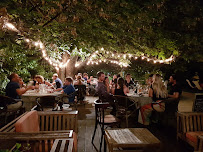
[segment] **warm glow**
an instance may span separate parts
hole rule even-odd
[[[16,28],[13,24],[9,23],[5,23],[5,26],[10,29],[16,31],[18,30]]]

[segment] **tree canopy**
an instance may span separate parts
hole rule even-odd
[[[17,27],[28,36],[36,40],[40,39],[44,42],[49,44],[52,43],[59,46],[63,45],[76,46],[79,48],[87,48],[91,51],[94,51],[103,47],[105,50],[131,53],[138,54],[145,54],[159,58],[166,58],[173,54],[174,55],[179,56],[180,55],[187,59],[192,59],[200,55],[199,51],[202,51],[203,32],[202,31],[202,19],[203,15],[202,6],[199,1],[191,0],[186,3],[184,0],[174,1],[176,0],[155,0],[151,1],[147,0],[105,0],[107,1],[99,0],[100,1],[92,0],[50,0],[14,0],[6,1],[6,0],[0,3],[1,7],[5,7],[11,21],[15,22]],[[191,51],[193,55],[191,57]]]
[[[64,54],[65,50],[74,55],[78,55],[74,48],[81,49],[84,53],[78,57],[84,59],[88,52],[91,54],[97,50],[103,48],[109,52],[128,53],[139,55],[143,55],[160,59],[164,59],[173,55],[186,61],[197,61],[202,62],[203,56],[203,6],[201,2],[197,0],[190,0],[186,2],[185,0],[105,0],[8,0],[1,0],[0,5],[0,29],[4,28],[1,19],[5,17],[16,26],[23,35],[36,41],[41,40],[45,45],[50,56],[55,57],[59,54]],[[23,42],[22,36],[12,31],[4,30],[0,30],[0,38],[1,76],[4,75],[3,77],[12,71],[17,71],[21,73],[25,76],[37,72],[46,74],[47,62],[43,59],[40,50]],[[53,46],[57,46],[55,50]],[[48,71],[53,70],[53,67]]]

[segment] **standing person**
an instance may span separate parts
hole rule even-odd
[[[19,74],[13,73],[7,78],[11,81],[7,84],[6,89],[6,96],[10,97],[11,98],[16,99],[20,99],[20,96],[26,92],[26,91],[30,89],[34,89],[35,88],[34,86],[30,86],[26,88],[22,87],[24,88],[20,88],[20,83],[19,85],[20,77],[17,75]],[[19,101],[16,100],[15,104],[14,102],[9,102],[8,105],[8,109],[17,109],[21,107],[22,107],[22,103],[23,102]]]
[[[153,81],[151,86],[149,90],[149,97],[152,97],[153,102],[159,102],[156,104],[149,104],[145,105],[140,108],[141,116],[139,120],[138,121],[143,124],[145,125],[149,125],[150,121],[150,117],[153,110],[153,109],[157,111],[163,112],[165,109],[165,104],[163,103],[158,103],[160,102],[168,97],[167,89],[166,88],[163,82],[162,83],[162,78],[159,74],[155,74],[154,76],[153,74]]]
[[[55,86],[56,89],[64,87],[63,86],[63,85],[62,81],[58,78],[58,74],[54,73],[56,74],[53,74],[53,78],[52,76],[53,81],[52,85]]]
[[[132,80],[131,76],[128,72],[128,74],[126,74],[125,81],[125,85],[128,87],[132,85],[135,85],[133,81]]]

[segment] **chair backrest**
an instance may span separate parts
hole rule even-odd
[[[86,96],[86,86],[84,85],[74,85],[75,89],[77,89],[76,94],[76,95],[78,99],[82,99],[83,101],[85,94]]]
[[[198,90],[203,90],[199,84],[199,82],[197,81],[192,81],[195,85]]]
[[[186,80],[188,84],[191,88],[194,88],[188,79],[186,79]]]
[[[184,133],[188,132],[201,131],[203,130],[203,126],[202,122],[203,118],[203,113],[191,112],[185,113],[187,112],[183,113],[179,112],[177,116],[178,116],[179,125],[180,125],[178,129],[179,129],[179,133],[180,131]]]
[[[109,107],[110,107],[110,104],[108,103],[104,103],[100,101],[102,100],[96,100],[95,102],[94,100],[95,108],[95,113],[96,121],[101,124],[104,123],[105,110]]]
[[[113,97],[117,107],[117,109],[121,108],[125,108],[127,111],[130,107],[135,106],[135,104],[135,103],[128,98],[128,96],[114,95]],[[137,107],[133,107],[135,108]]]
[[[18,120],[15,124],[15,128],[16,132],[37,132],[41,131],[39,129],[38,114],[37,111],[31,111],[29,112]]]
[[[36,98],[36,101],[37,103],[40,107],[43,112],[43,108],[45,107],[49,107],[54,108],[55,103],[57,103],[60,99],[60,97],[56,96],[44,96]]]

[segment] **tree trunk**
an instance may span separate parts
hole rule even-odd
[[[60,79],[63,81],[65,81],[65,78],[68,77],[73,77],[71,78],[75,79],[75,74],[77,74],[78,70],[75,66],[75,64],[78,58],[78,56],[72,56],[74,57],[70,57],[70,61],[69,62],[66,66],[67,67],[60,68],[59,73],[59,75],[58,73]],[[66,55],[64,55],[63,58],[63,63],[65,63],[68,59],[69,57]]]

